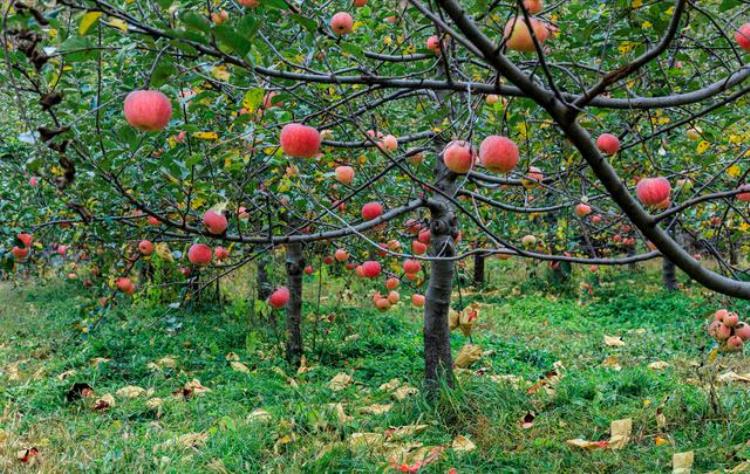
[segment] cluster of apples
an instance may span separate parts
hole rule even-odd
[[[33,239],[32,235],[27,233],[21,233],[17,234],[17,240],[21,242],[22,246],[15,246],[11,249],[11,253],[16,261],[20,262],[24,262],[28,257]]]
[[[744,322],[740,321],[737,313],[728,311],[727,309],[719,309],[714,314],[714,319],[708,326],[707,330],[709,335],[717,340],[724,350],[731,351],[738,351],[742,349],[744,342],[750,339],[750,325]]]
[[[400,280],[394,276],[387,279],[385,284],[388,291],[386,295],[381,294],[379,291],[374,293],[372,297],[373,303],[378,310],[385,312],[393,305],[397,304],[400,300],[400,295],[398,291],[396,291],[400,284]],[[424,306],[425,300],[423,295],[416,293],[411,296],[411,301],[414,306],[419,307]]]
[[[480,145],[478,152],[469,142],[462,140],[454,140],[447,144],[442,153],[443,161],[448,169],[457,174],[465,174],[469,172],[477,161],[488,170],[500,173],[506,173],[512,170],[518,162],[519,158],[518,146],[508,137],[493,135],[484,139]]]

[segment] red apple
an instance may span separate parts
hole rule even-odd
[[[607,155],[613,155],[619,151],[620,147],[620,142],[617,136],[609,133],[603,133],[597,138],[596,143],[597,146],[601,152]]]
[[[509,20],[504,29],[504,36],[505,44],[509,49],[524,52],[532,52],[536,50],[531,34],[531,30],[529,29],[523,16],[518,16]],[[548,36],[549,32],[547,25],[543,22],[534,18],[530,18],[529,20],[535,36],[540,46],[544,43]]]
[[[750,23],[745,23],[736,31],[735,35],[735,39],[737,43],[742,49],[746,51],[750,51]]]
[[[204,213],[203,218],[203,223],[206,228],[208,232],[214,235],[221,235],[226,231],[228,224],[227,218],[221,213],[216,212],[212,210],[209,210]]]
[[[138,243],[138,248],[142,255],[147,256],[151,255],[154,251],[154,246],[152,242],[148,240],[143,240]]]
[[[473,166],[475,157],[475,153],[470,144],[465,141],[451,141],[445,148],[442,154],[443,162],[448,169],[457,174],[466,174]]]
[[[338,166],[335,170],[335,174],[336,180],[340,183],[348,185],[352,183],[355,174],[354,169],[350,166]]]
[[[519,159],[519,151],[517,145],[507,137],[494,135],[484,139],[480,145],[479,152],[479,162],[486,168],[491,171],[501,173],[506,173],[512,170],[516,165]]]
[[[382,215],[383,211],[383,206],[378,202],[370,202],[365,204],[362,208],[361,212],[362,218],[366,221],[372,220]]]
[[[663,177],[657,177],[653,178],[645,178],[640,180],[636,187],[636,194],[638,198],[644,205],[653,207],[662,208],[669,203],[671,191],[671,186],[668,180]]]
[[[278,287],[268,298],[268,303],[274,308],[278,309],[286,306],[290,298],[290,294],[289,290],[285,287]]]
[[[172,114],[172,106],[170,101],[162,92],[155,90],[137,90],[129,93],[125,99],[124,104],[124,114],[127,122],[134,127],[144,131],[158,131],[164,129],[170,121]]]
[[[284,126],[280,136],[280,141],[283,152],[291,157],[302,158],[309,158],[313,157],[319,153],[321,142],[321,137],[319,132],[314,128],[300,124],[292,123]]]
[[[206,266],[210,264],[212,259],[212,250],[208,245],[204,244],[193,244],[189,249],[188,254],[188,258],[190,262],[194,265],[201,266]]]
[[[403,269],[406,274],[414,274],[418,273],[421,269],[421,264],[418,260],[408,259],[403,262]]]
[[[375,261],[365,261],[362,265],[362,272],[363,276],[370,278],[376,277],[380,274],[381,270],[381,266],[379,262]]]
[[[413,294],[411,298],[412,304],[417,307],[421,307],[424,306],[425,301],[425,297],[423,295],[419,294]]]
[[[340,36],[348,34],[352,32],[353,26],[353,20],[352,16],[348,13],[344,12],[337,12],[332,18],[330,22],[330,27],[334,33]]]

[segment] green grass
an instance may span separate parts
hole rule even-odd
[[[283,361],[283,316],[275,329],[239,297],[222,306],[208,304],[187,310],[156,304],[147,299],[120,300],[114,309],[102,313],[74,283],[26,284],[19,288],[0,283],[0,472],[376,472],[391,471],[388,449],[446,446],[459,434],[470,438],[478,448],[465,454],[448,449],[423,471],[444,473],[453,466],[461,473],[488,472],[663,472],[671,470],[672,453],[693,450],[696,472],[732,467],[750,457],[750,396],[745,385],[727,384],[716,386],[721,403],[713,407],[706,385],[712,374],[730,368],[742,374],[748,359],[741,355],[720,356],[715,365],[702,367],[712,346],[702,330],[703,319],[723,302],[696,287],[673,295],[660,291],[656,273],[605,272],[600,282],[585,274],[560,295],[536,276],[524,283],[519,272],[506,262],[492,266],[495,278],[483,292],[462,288],[462,303],[477,301],[483,306],[473,339],[487,352],[468,372],[459,373],[459,386],[431,404],[420,394],[398,401],[377,387],[395,378],[419,389],[422,375],[421,314],[404,302],[385,314],[371,310],[366,298],[338,301],[343,282],[338,281],[335,293],[326,294],[318,316],[333,316],[319,322],[312,350],[317,304],[306,307],[305,332],[309,372],[291,373]],[[584,451],[565,445],[567,439],[608,440],[611,421],[633,418],[633,437],[625,449]],[[383,433],[389,426],[426,425],[422,431],[368,450],[348,444],[354,433]],[[559,361],[566,368],[553,393],[526,391]],[[211,391],[183,401],[171,393],[195,378]],[[68,402],[65,395],[75,382],[89,383],[96,397]],[[39,462],[29,467],[16,459],[16,451],[33,446],[40,450]],[[174,446],[174,439],[191,432],[205,435],[205,442],[194,447]],[[337,393],[327,383],[341,371],[352,376],[355,382]],[[115,395],[116,405],[105,411],[92,410],[93,400],[107,393]],[[128,384],[154,392],[131,399],[114,394]],[[359,409],[375,404],[392,404],[391,410],[381,415],[360,414]],[[491,374],[520,376],[525,382],[519,386],[491,380]],[[234,352],[250,373],[233,370],[226,355]],[[177,365],[155,370],[148,365],[165,357],[173,357]],[[256,409],[266,410],[272,418],[267,423],[247,418]],[[604,335],[623,337],[624,347],[604,346]],[[524,430],[519,422],[528,411],[537,414],[532,427]],[[581,278],[594,282],[593,295],[576,289]],[[455,355],[468,340],[457,331],[452,337]],[[671,364],[663,372],[647,368],[655,360]],[[346,418],[341,420],[330,404],[342,404]],[[147,402],[156,396],[164,401],[158,410]],[[732,307],[747,315],[747,303],[734,303]],[[667,426],[657,427],[657,412],[665,415]],[[601,366],[608,356],[621,370]],[[74,370],[75,374],[61,380],[60,374]],[[96,357],[110,361],[91,364]],[[366,293],[355,286],[354,295]]]

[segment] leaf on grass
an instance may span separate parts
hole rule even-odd
[[[175,358],[171,356],[166,356],[154,362],[150,362],[147,366],[148,370],[157,371],[161,370],[165,368],[169,368],[173,369],[177,367],[177,362]]]
[[[657,426],[658,428],[662,428],[666,427],[667,423],[666,417],[665,416],[660,408],[658,408],[655,415]]]
[[[389,441],[394,441],[402,439],[420,433],[425,430],[429,426],[423,424],[421,425],[413,424],[399,427],[391,427],[385,430],[384,434],[385,438]]]
[[[507,383],[511,384],[515,388],[519,388],[525,381],[524,379],[518,376],[509,374],[503,374],[499,375],[490,375],[489,379],[496,383]]]
[[[602,449],[608,447],[608,441],[605,440],[601,441],[589,441],[579,438],[574,439],[566,440],[566,444],[573,447],[585,449]]]
[[[147,394],[147,391],[141,387],[137,386],[129,385],[116,390],[116,396],[124,398],[137,398],[146,394]]]
[[[632,430],[632,419],[626,419],[616,420],[612,422],[610,427],[611,435],[609,442],[609,448],[615,450],[624,448],[629,443]]]
[[[621,347],[625,345],[625,342],[618,336],[610,336],[604,335],[604,343],[606,346],[615,347]]]
[[[619,371],[622,370],[618,357],[614,356],[609,356],[602,361],[601,366],[604,367],[609,368],[615,371]]]
[[[231,361],[230,364],[231,368],[235,371],[236,371],[243,373],[248,374],[250,373],[250,369],[244,364],[240,362],[236,361]]]
[[[553,396],[555,393],[554,387],[563,377],[565,368],[559,360],[553,364],[553,370],[548,371],[540,380],[527,389],[527,394],[533,394],[543,389],[548,395]]]
[[[418,389],[409,385],[403,385],[397,389],[392,393],[392,397],[399,401],[401,401],[418,393]]]
[[[63,372],[56,377],[58,380],[62,381],[76,374],[78,372],[74,369],[73,369]]]
[[[303,355],[300,360],[300,365],[297,371],[297,374],[300,375],[314,369],[314,367],[311,367],[307,365],[307,360],[305,356]]]
[[[346,415],[344,408],[342,403],[329,403],[327,406],[330,411],[336,414],[337,419],[339,424],[345,424],[353,420],[353,417]]]
[[[648,363],[648,368],[652,370],[656,370],[658,371],[663,370],[669,367],[670,366],[667,362],[661,361],[656,361],[649,364]]]
[[[221,474],[229,474],[229,470],[226,467],[222,460],[217,458],[218,459],[214,459],[206,465],[206,469],[212,473]]]
[[[717,376],[717,381],[722,383],[733,382],[750,382],[750,373],[740,375],[733,371],[728,371]]]
[[[414,446],[402,449],[396,454],[390,456],[389,462],[392,467],[402,472],[411,473],[416,473],[426,466],[438,460],[443,454],[446,449],[442,446]]]
[[[105,411],[115,406],[115,398],[110,394],[108,393],[94,401],[92,409],[96,411]]]
[[[267,422],[271,420],[271,414],[265,410],[261,408],[257,408],[250,413],[247,417],[247,422],[256,422],[263,423]]]
[[[153,452],[157,452],[157,451],[176,447],[186,449],[197,449],[205,445],[208,438],[208,433],[188,433],[171,439],[163,443],[153,446]]]
[[[332,391],[339,391],[343,390],[352,383],[353,379],[351,376],[345,373],[341,372],[336,375],[329,381],[328,386]]]
[[[694,460],[694,455],[693,451],[688,451],[690,452],[676,453],[673,454],[673,474],[690,474]]]
[[[193,379],[192,381],[185,383],[183,387],[172,393],[175,398],[187,400],[191,398],[196,396],[200,396],[206,393],[211,391],[208,387],[202,386],[201,382],[197,379]]]
[[[39,450],[35,447],[25,449],[21,450],[16,453],[16,459],[22,463],[32,465],[36,464],[39,454]]]
[[[400,380],[398,378],[394,378],[389,381],[389,382],[382,384],[379,386],[379,390],[384,391],[388,391],[388,392],[396,390],[401,384]]]
[[[233,352],[230,352],[226,354],[225,359],[228,361],[239,361],[240,359],[239,355]]]
[[[358,432],[352,434],[349,438],[349,445],[352,450],[366,448],[370,450],[373,450],[381,448],[385,440],[384,435],[380,433]]]
[[[158,397],[154,397],[146,401],[146,407],[152,410],[156,410],[160,409],[163,405],[163,399],[162,399]]]
[[[108,362],[112,359],[100,357],[95,357],[97,358],[92,358],[90,361],[90,365],[94,366]]]
[[[465,344],[461,349],[456,358],[454,363],[455,367],[460,368],[468,368],[482,357],[482,352],[481,348],[477,345],[469,344]]]
[[[453,440],[451,444],[451,448],[455,451],[460,452],[468,452],[472,451],[476,449],[476,445],[472,441],[466,437],[461,435],[457,435]]]
[[[393,405],[391,404],[373,404],[365,407],[360,407],[358,411],[362,414],[379,415],[386,413],[390,411]]]
[[[717,470],[708,472],[707,474],[739,474],[750,473],[750,461],[744,461],[734,467],[734,468],[726,470],[722,469],[723,470]]]

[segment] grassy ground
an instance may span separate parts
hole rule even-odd
[[[748,360],[741,355],[719,356],[715,363],[705,366],[711,346],[702,329],[703,319],[723,301],[693,287],[672,295],[660,291],[656,272],[607,271],[591,290],[578,288],[579,280],[563,292],[508,261],[492,266],[490,288],[481,292],[463,288],[461,301],[481,303],[480,323],[472,338],[485,352],[469,371],[459,372],[459,387],[431,405],[420,392],[397,399],[411,387],[419,389],[422,374],[420,313],[404,303],[382,315],[357,299],[339,298],[341,281],[334,294],[324,294],[313,350],[314,305],[306,309],[307,371],[290,373],[283,362],[282,335],[239,297],[222,306],[207,305],[188,311],[145,301],[123,302],[87,333],[81,330],[82,319],[91,322],[89,301],[75,283],[0,285],[0,472],[386,472],[432,453],[436,459],[422,471],[444,473],[454,466],[458,472],[670,472],[674,452],[694,451],[696,472],[733,468],[750,456],[750,394],[741,382],[713,384],[714,375],[731,369],[741,374]],[[574,438],[596,441],[609,439],[612,420],[633,419],[632,437],[623,449],[580,449],[565,443]],[[70,391],[75,383],[87,383],[94,396],[79,398]],[[353,379],[335,391],[329,382],[341,373]],[[457,331],[453,336],[454,355],[469,341]],[[474,450],[452,449],[462,435],[472,442]],[[606,346],[604,336],[621,336],[624,346]],[[34,447],[39,454],[20,461],[19,451]],[[397,378],[404,390],[380,386]],[[184,388],[196,379],[207,391]],[[661,360],[669,365],[659,371],[648,366]],[[540,379],[549,382],[545,390],[532,388]],[[544,378],[556,366],[560,377]],[[746,303],[732,307],[747,315]],[[315,279],[306,281],[314,295]],[[711,402],[714,388],[719,402]]]

